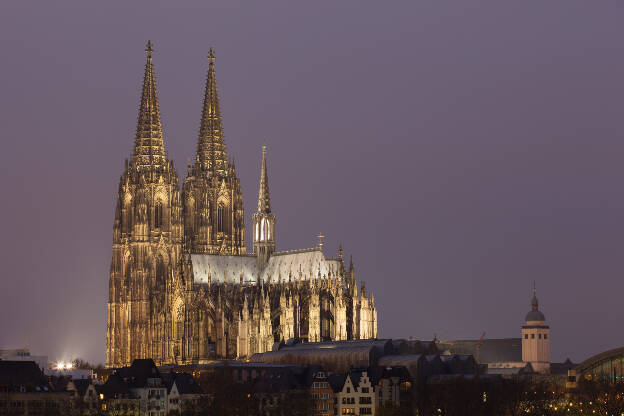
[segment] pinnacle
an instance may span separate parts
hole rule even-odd
[[[271,212],[270,201],[268,178],[266,162],[266,145],[262,145],[262,163],[261,170],[259,191],[258,200],[258,212],[261,213],[267,213],[267,214]]]

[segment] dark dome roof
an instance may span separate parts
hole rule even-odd
[[[533,297],[531,301],[531,304],[532,310],[528,312],[525,318],[525,321],[545,321],[545,317],[543,313],[538,309],[538,299],[537,299],[535,287],[534,288],[533,293]]]
[[[525,318],[525,321],[545,321],[545,317],[544,315],[541,311],[537,310],[532,310],[527,313],[527,314]]]

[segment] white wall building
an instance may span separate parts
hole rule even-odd
[[[343,383],[333,384],[336,399],[335,408],[336,415],[374,415],[377,404],[377,399],[375,391],[367,371],[352,371],[346,375]]]

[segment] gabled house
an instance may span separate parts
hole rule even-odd
[[[100,389],[101,399],[106,400],[102,408],[112,414],[158,416],[167,416],[167,388],[159,371],[151,359],[138,359],[133,361],[131,366],[118,369]]]
[[[203,392],[190,374],[184,373],[169,373],[164,377],[167,388],[167,393],[168,407],[167,405],[168,414],[181,414],[186,409],[196,409],[199,401],[203,395]]]
[[[335,397],[335,414],[340,415],[374,415],[377,405],[377,401],[374,386],[367,370],[352,370],[345,375],[333,375],[329,377],[329,382],[333,389]]]
[[[85,415],[98,414],[100,407],[99,399],[97,390],[91,379],[79,379],[75,380],[68,380],[65,390],[71,393],[75,400],[75,406],[79,411],[81,415]]]

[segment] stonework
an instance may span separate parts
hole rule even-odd
[[[240,184],[234,164],[227,159],[214,67],[214,55],[211,51],[197,151],[194,162],[189,164],[181,193],[178,175],[165,149],[157,95],[151,44],[148,42],[146,66],[133,155],[126,163],[120,179],[113,229],[113,253],[111,262],[107,314],[107,367],[129,366],[134,358],[153,358],[157,365],[202,363],[217,358],[241,358],[272,349],[274,343],[297,337],[305,341],[377,338],[377,313],[373,295],[367,293],[364,286],[358,291],[353,263],[345,266],[341,249],[336,258],[326,258],[320,245],[311,249],[280,252],[275,251],[276,216],[271,210],[268,181],[267,152],[263,147],[257,212],[253,216],[253,254],[246,254],[244,214]]]

